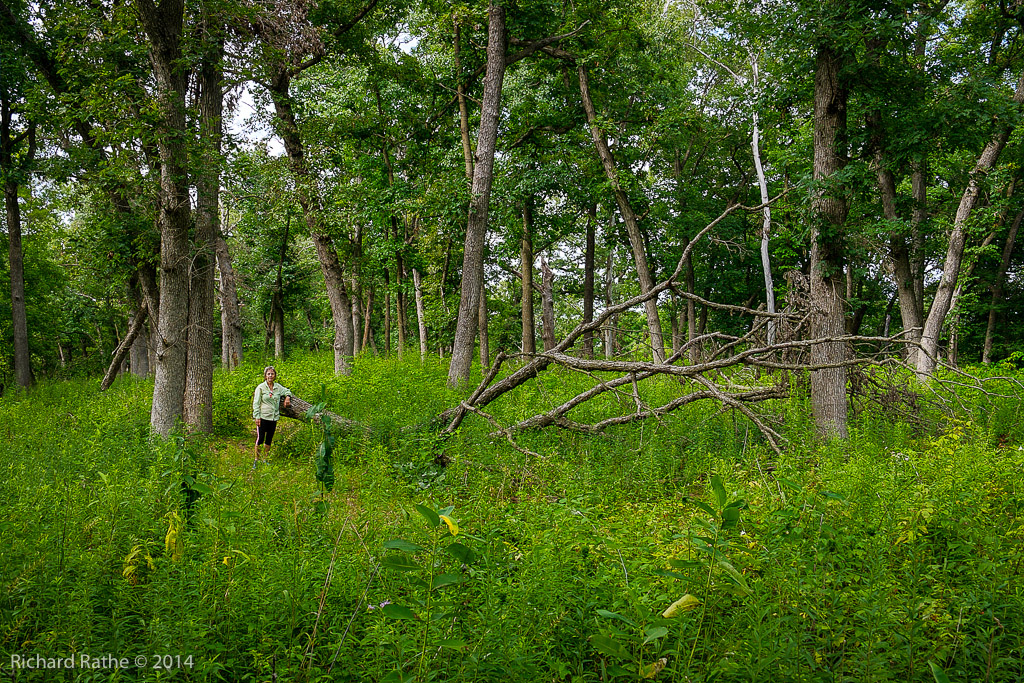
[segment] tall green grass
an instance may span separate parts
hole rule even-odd
[[[18,680],[53,680],[54,671],[11,669],[11,656],[147,656],[146,668],[70,670],[68,680],[276,680],[675,681],[1014,681],[1024,679],[1024,526],[1021,519],[1022,448],[1018,404],[990,393],[962,391],[962,407],[945,416],[924,407],[919,423],[899,422],[886,409],[859,404],[849,441],[825,444],[814,440],[804,397],[769,406],[774,424],[791,442],[778,458],[743,417],[712,404],[695,405],[664,419],[589,437],[554,430],[520,435],[517,450],[475,416],[446,443],[423,426],[460,397],[445,387],[445,368],[436,361],[358,358],[352,377],[334,377],[329,356],[308,355],[278,364],[279,381],[304,398],[368,427],[341,434],[335,448],[335,487],[325,495],[313,477],[317,429],[283,422],[271,464],[251,470],[251,393],[262,373],[259,361],[215,378],[215,435],[203,441],[152,439],[147,429],[151,384],[122,378],[104,395],[94,382],[45,383],[30,394],[0,400],[0,432],[9,447],[0,464],[0,669]],[[557,404],[587,380],[559,370],[487,407],[505,425]],[[611,397],[586,407],[580,418],[598,419],[628,407],[633,398]],[[677,395],[680,384],[666,381],[643,388],[642,399],[653,403]],[[156,654],[176,656],[171,669],[153,669]],[[452,462],[444,469],[434,463],[442,449]]]

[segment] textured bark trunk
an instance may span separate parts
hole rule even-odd
[[[487,59],[481,115],[473,180],[462,271],[462,286],[455,338],[449,369],[448,382],[450,386],[467,385],[470,375],[474,343],[477,331],[479,299],[483,276],[483,256],[499,118],[502,87],[506,64],[505,8],[491,4],[489,11]]]
[[[487,298],[485,282],[481,281],[481,288],[479,301],[478,320],[479,352],[479,356],[481,367],[486,369],[490,367],[490,359]]]
[[[999,269],[991,289],[992,296],[989,311],[982,357],[982,361],[985,365],[990,363],[999,305],[1003,297],[1003,290],[1006,274],[1009,268],[1017,234],[1024,216],[1024,209],[1016,217],[1006,238]]]
[[[200,148],[202,157],[196,173],[196,218],[195,251],[192,259],[190,281],[188,350],[183,414],[190,431],[209,434],[213,429],[213,378],[216,239],[220,231],[219,201],[223,100],[222,79],[223,42],[220,29],[208,14],[203,17],[203,35],[211,42],[207,45],[198,79],[200,120]]]
[[[367,301],[364,312],[363,329],[363,336],[362,334],[363,343],[361,349],[364,350],[372,343],[372,314],[375,295],[375,290],[371,283],[367,296]]]
[[[521,324],[522,330],[521,345],[523,354],[532,354],[536,353],[534,321],[533,294],[534,285],[533,278],[533,269],[534,259],[532,241],[532,205],[528,202],[523,205],[523,236],[521,242],[521,281],[522,285],[521,308]]]
[[[1014,126],[1000,122],[998,130],[982,152],[971,175],[957,210],[944,261],[943,272],[925,322],[921,340],[922,353],[918,357],[917,368],[918,376],[923,379],[932,373],[935,368],[941,330],[951,307],[966,245],[967,223],[980,198],[982,177],[996,164]],[[1024,75],[1018,82],[1013,100],[1018,105],[1024,102]]]
[[[769,314],[776,313],[773,278],[771,268],[769,246],[771,230],[771,209],[768,204],[769,198],[767,183],[761,160],[760,144],[759,118],[756,110],[753,114],[753,131],[751,144],[761,201],[764,206],[762,210],[763,215],[760,250],[762,270],[766,292],[766,309]],[[767,335],[768,345],[774,345],[777,331],[777,322],[774,318],[768,322]],[[756,90],[758,83],[757,61],[753,61],[753,84]]]
[[[270,88],[279,125],[278,131],[282,138],[296,184],[297,192],[305,221],[312,237],[325,282],[333,318],[335,337],[333,345],[335,374],[351,375],[350,358],[354,355],[353,332],[350,301],[345,284],[345,275],[332,240],[323,231],[319,192],[304,156],[304,147],[294,114],[290,92],[290,78],[287,67],[281,67],[270,84]]]
[[[547,352],[554,348],[557,344],[555,332],[555,320],[553,296],[553,275],[546,258],[542,256],[541,263],[542,283],[541,287],[542,309],[542,335],[544,351]]]
[[[131,345],[129,353],[129,365],[131,373],[138,378],[146,378],[149,374],[149,315],[142,296],[139,290],[138,275],[136,274],[130,278],[127,289],[128,298],[131,306],[129,317],[129,329],[133,328],[136,322],[140,317],[145,321],[137,333]]]
[[[158,7],[152,0],[137,0],[138,14],[150,44],[150,53],[156,79],[159,116],[159,152],[161,164],[160,231],[161,237],[159,322],[156,343],[156,367],[150,427],[159,435],[167,436],[183,414],[186,379],[190,254],[188,232],[191,220],[185,99],[188,75],[182,67],[182,43],[184,15],[184,0],[163,0]]]
[[[593,321],[595,291],[595,262],[597,206],[592,204],[588,209],[588,219],[586,229],[584,272],[583,315],[583,323],[588,324]],[[583,353],[586,358],[594,358],[594,331],[589,331],[584,334],[583,341]]]
[[[425,316],[425,309],[421,276],[419,270],[414,268],[413,271],[413,276],[418,328],[419,348],[421,361],[425,360],[428,351],[427,342],[427,332]]]
[[[222,337],[222,367],[229,371],[238,367],[243,360],[242,327],[237,291],[236,279],[227,242],[222,235],[218,235],[215,244],[220,280],[221,325]]]
[[[105,391],[112,383],[118,374],[120,367],[124,360],[129,354],[140,332],[145,326],[147,319],[146,310],[143,308],[135,317],[131,323],[126,336],[115,351],[111,362],[101,383],[100,391]]]
[[[617,205],[626,227],[642,293],[648,293],[654,285],[648,264],[643,238],[638,222],[627,195],[619,183],[616,165],[605,135],[597,121],[597,112],[590,95],[586,68],[580,64],[578,68],[579,84],[584,108],[594,144],[608,180],[613,190]],[[651,348],[654,362],[661,363],[665,360],[663,337],[656,298],[647,300],[644,305],[651,342]]]
[[[844,167],[845,161],[841,149],[845,138],[848,93],[838,80],[842,60],[829,46],[818,48],[814,85],[814,180],[823,186],[812,199],[812,241],[810,259],[811,329],[813,338],[824,339],[843,336],[846,332],[842,298],[843,282],[843,230],[848,209],[841,188],[835,186],[834,176]],[[812,405],[818,434],[828,437],[847,438],[846,371],[845,367],[831,367],[812,371],[810,376]],[[830,341],[812,345],[810,354],[812,366],[842,363],[846,358],[845,342]]]
[[[608,254],[604,277],[604,298],[605,308],[610,308],[613,304],[613,287],[614,283],[613,260],[614,250],[610,249]],[[605,359],[612,359],[614,355],[615,340],[616,334],[617,316],[612,316],[604,328],[603,341],[604,353]]]
[[[9,241],[9,256],[11,287],[12,319],[14,342],[14,360],[15,380],[20,387],[27,388],[33,384],[34,380],[30,365],[27,317],[25,302],[25,288],[20,207],[18,199],[18,184],[12,180],[4,183],[4,190]]]
[[[32,163],[36,150],[35,123],[30,123],[26,131],[17,135],[12,131],[13,113],[6,89],[0,89],[0,167],[8,173],[4,183],[4,196],[9,243],[10,289],[12,308],[12,324],[15,380],[20,387],[28,388],[35,382],[31,369],[26,305],[25,300],[24,259],[22,240],[22,224],[18,194],[19,184],[14,178],[14,158],[18,147],[25,143],[27,150],[21,164],[28,165]]]

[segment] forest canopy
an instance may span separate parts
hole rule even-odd
[[[10,293],[0,305],[0,370],[5,386],[103,371],[155,377],[150,426],[166,436],[179,419],[200,432],[212,429],[212,371],[236,367],[246,354],[331,349],[336,374],[348,374],[357,353],[431,355],[449,360],[449,383],[466,389],[476,357],[485,376],[499,351],[540,372],[551,363],[634,374],[642,368],[605,361],[716,369],[718,359],[808,373],[818,432],[845,436],[849,373],[882,357],[909,366],[924,383],[939,365],[1015,359],[1021,303],[1020,113],[1024,92],[1020,10],[1015,4],[974,2],[732,2],[468,4],[145,0],[125,4],[0,0],[0,143],[8,251],[0,276]]]

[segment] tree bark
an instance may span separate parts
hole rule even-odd
[[[597,121],[597,113],[590,95],[586,68],[579,64],[578,71],[579,83],[583,104],[593,141],[614,194],[621,215],[626,226],[642,293],[648,293],[654,286],[647,260],[643,237],[635,214],[625,191],[619,182],[617,168],[606,138]],[[644,305],[651,341],[652,354],[655,362],[660,363],[665,361],[663,337],[657,303],[656,299],[648,299]]]
[[[237,291],[236,279],[227,242],[221,233],[216,237],[215,246],[220,277],[221,325],[222,337],[222,367],[229,371],[239,367],[243,359],[242,328]]]
[[[137,333],[129,352],[129,365],[131,373],[138,378],[146,378],[149,374],[149,336],[148,332],[149,324],[148,310],[139,291],[139,277],[136,272],[129,280],[127,289],[128,299],[130,304],[129,321],[129,330],[135,325],[135,321],[141,317],[146,321]]]
[[[210,42],[204,45],[205,51],[198,79],[200,120],[200,145],[201,161],[196,171],[196,217],[195,252],[192,259],[190,282],[188,352],[183,412],[186,425],[194,432],[208,434],[213,432],[213,378],[216,239],[220,231],[219,204],[223,101],[222,79],[223,40],[220,27],[210,15],[210,9],[203,7],[203,37]]]
[[[585,246],[584,275],[583,310],[583,319],[584,325],[592,322],[594,313],[595,281],[596,222],[597,218],[597,205],[590,205],[588,209],[588,217],[586,229]],[[586,358],[594,358],[594,331],[587,331],[583,338],[583,353]]]
[[[523,236],[521,242],[521,281],[522,285],[521,308],[521,325],[522,329],[521,346],[523,354],[532,354],[536,353],[534,321],[533,294],[534,285],[533,278],[533,270],[534,258],[532,240],[533,223],[532,216],[532,206],[529,200],[523,204]]]
[[[481,288],[479,300],[478,321],[479,351],[479,356],[481,367],[486,369],[490,367],[490,356],[488,326],[488,316],[486,283],[481,279]]]
[[[541,261],[542,283],[541,287],[542,309],[542,335],[544,351],[549,351],[556,346],[554,303],[553,298],[553,274],[546,259],[543,255]]]
[[[916,368],[919,378],[924,379],[932,373],[936,366],[940,334],[953,299],[966,245],[967,223],[981,196],[981,182],[984,177],[995,165],[1015,125],[1001,122],[996,132],[979,157],[957,210],[944,261],[943,272],[925,322],[921,340],[922,353],[919,354]],[[1019,105],[1024,101],[1024,74],[1018,82],[1012,101]]]
[[[773,278],[771,268],[769,246],[771,230],[771,209],[768,203],[769,199],[767,183],[761,159],[760,143],[759,117],[756,108],[753,112],[753,128],[751,145],[762,206],[763,216],[760,251],[762,268],[766,292],[766,309],[769,314],[776,313]],[[767,331],[767,340],[769,345],[773,345],[775,341],[778,322],[772,317],[768,322]],[[752,58],[752,84],[756,92],[759,85],[759,76],[757,60]]]
[[[1005,279],[1011,260],[1017,234],[1024,216],[1024,209],[1016,217],[1006,238],[999,268],[994,282],[991,288],[992,297],[989,311],[982,357],[982,362],[990,365],[994,334],[998,313],[998,307],[1003,297],[1003,290]]]
[[[483,256],[499,118],[502,86],[506,65],[505,9],[492,3],[489,8],[487,60],[481,116],[473,180],[462,271],[462,284],[455,338],[449,369],[448,382],[450,386],[465,386],[469,380],[479,312],[479,299],[483,277]]]
[[[427,353],[427,333],[424,302],[421,276],[418,269],[413,268],[413,276],[418,327],[419,347],[421,361],[425,360]]]
[[[161,237],[159,322],[156,343],[156,367],[150,425],[155,433],[166,437],[183,414],[186,379],[190,254],[188,235],[191,213],[186,138],[185,101],[188,75],[183,68],[182,42],[184,19],[184,0],[163,0],[158,7],[153,0],[136,0],[138,14],[150,44],[150,52],[157,84],[157,105],[159,112],[159,153],[161,164],[160,231]]]
[[[114,353],[100,386],[100,391],[105,391],[113,382],[117,376],[121,365],[131,351],[138,336],[145,326],[147,321],[147,310],[143,307],[137,313],[131,323],[128,332]]]
[[[18,183],[9,179],[4,185],[4,189],[9,240],[9,257],[11,284],[12,318],[14,339],[14,364],[16,383],[23,388],[29,388],[34,382],[30,364],[27,318],[25,302],[25,289],[20,208],[18,198]]]
[[[829,46],[820,46],[817,53],[814,86],[814,179],[821,187],[812,199],[812,241],[810,259],[811,328],[814,339],[839,338],[846,333],[842,297],[843,285],[843,234],[848,205],[833,177],[846,165],[841,149],[845,138],[848,93],[838,79],[843,59]],[[819,435],[847,439],[846,367],[830,367],[811,371],[811,395],[814,417]],[[828,341],[813,345],[810,352],[811,364],[817,366],[842,363],[846,357],[845,342]]]

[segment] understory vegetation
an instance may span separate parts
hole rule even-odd
[[[909,416],[881,397],[854,400],[849,441],[816,441],[808,402],[794,381],[794,397],[769,404],[764,413],[789,444],[778,457],[747,418],[710,402],[690,405],[663,418],[588,436],[550,429],[517,435],[515,446],[475,415],[450,439],[441,442],[430,419],[458,402],[440,362],[357,357],[353,375],[334,377],[331,357],[321,353],[278,363],[280,381],[298,395],[366,427],[331,426],[334,481],[330,491],[315,480],[323,427],[283,421],[269,462],[253,468],[249,404],[261,367],[258,359],[215,377],[214,434],[202,441],[149,436],[150,382],[123,377],[102,395],[93,381],[44,382],[30,392],[0,398],[0,431],[7,455],[0,464],[0,670],[14,681],[54,680],[55,671],[11,669],[11,656],[147,656],[148,666],[60,672],[70,680],[383,681],[1024,681],[1024,491],[1024,426],[1007,377],[1020,376],[1010,365],[993,368],[983,390],[961,388],[956,396],[924,392]],[[503,397],[488,409],[501,424],[512,424],[564,399],[591,379],[557,369]],[[629,392],[585,405],[596,419],[637,399]],[[679,381],[666,379],[642,389],[651,403],[679,394]]]

